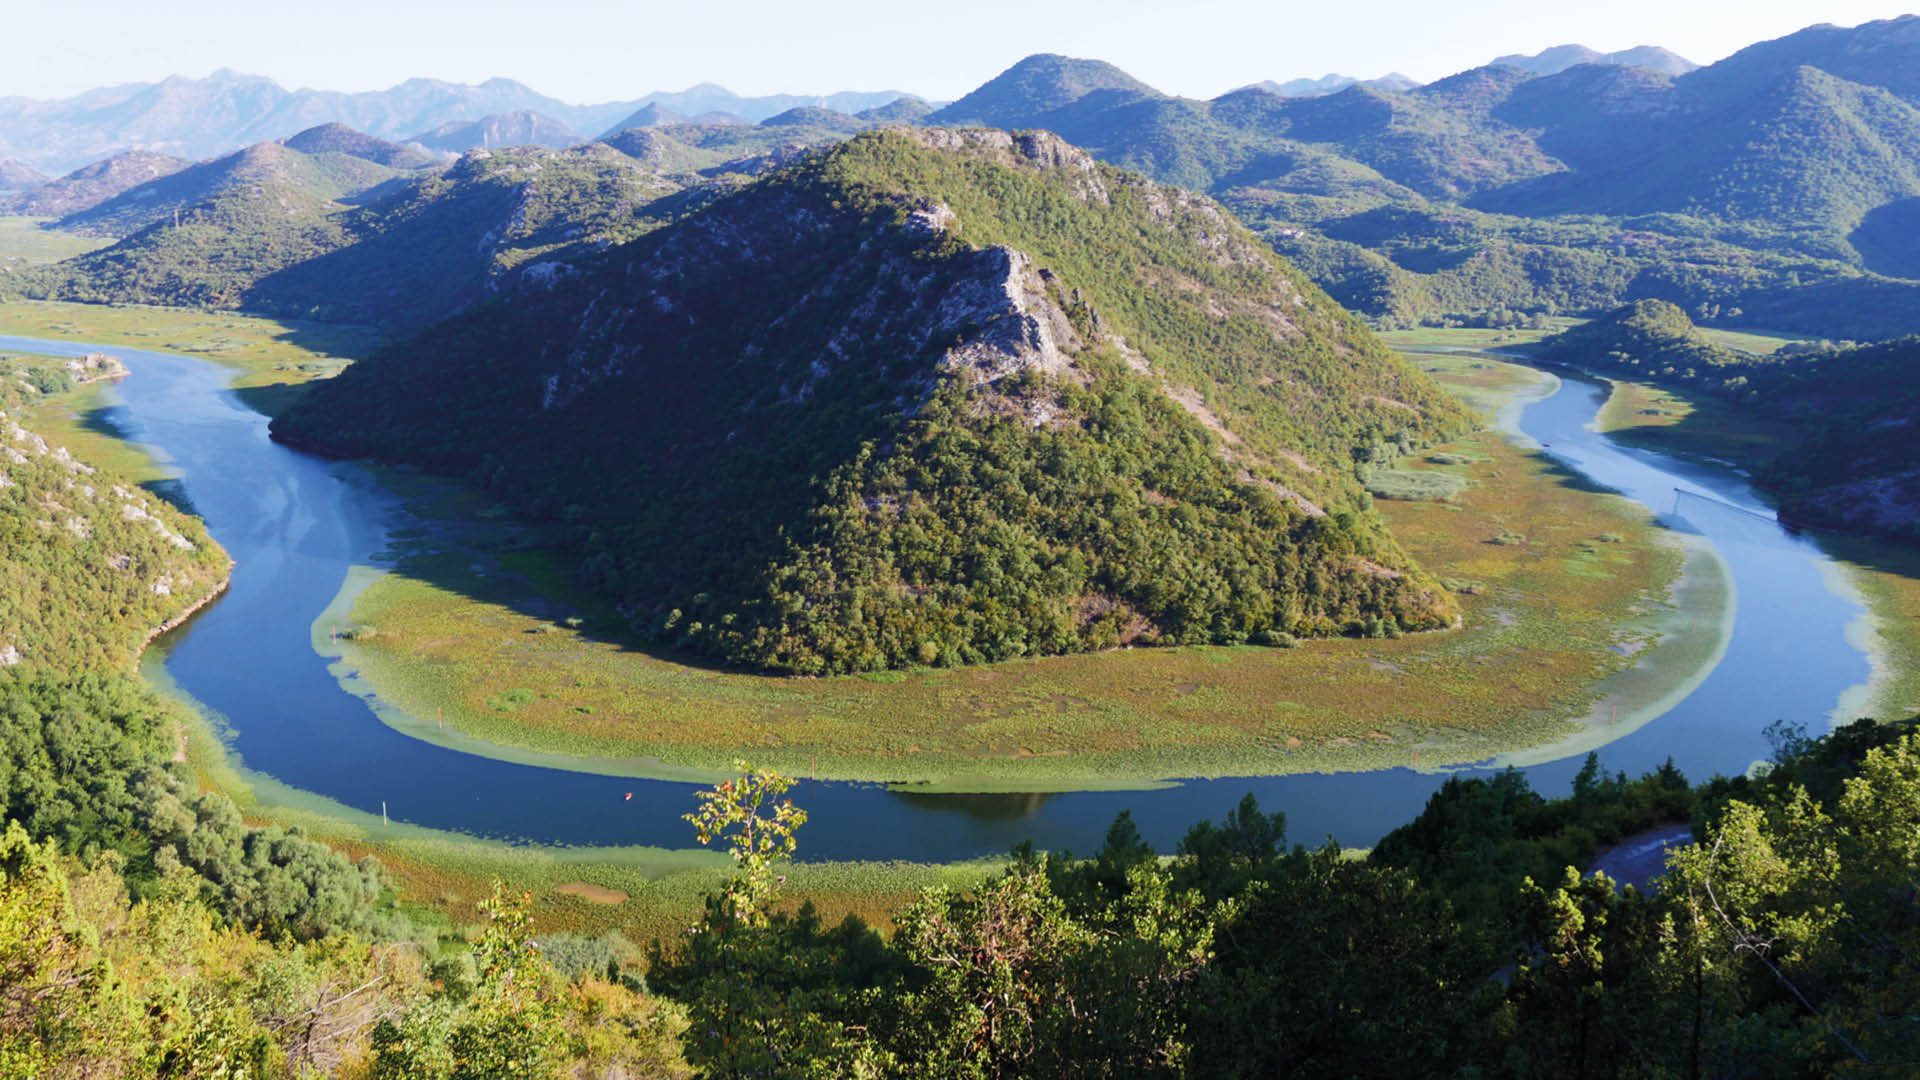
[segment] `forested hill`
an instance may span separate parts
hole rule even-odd
[[[198,519],[180,512],[129,481],[97,469],[22,424],[22,410],[50,392],[58,393],[118,368],[117,362],[61,361],[0,357],[0,554],[0,669],[62,673],[84,669],[129,670],[151,634],[185,615],[223,588],[230,564],[226,555],[208,536]]]
[[[1392,544],[1354,479],[1355,460],[1379,461],[1464,428],[1464,408],[1374,340],[1368,331],[1208,200],[1106,167],[1052,136],[933,130],[859,135],[579,269],[559,270],[324,383],[275,425],[276,437],[305,447],[473,473],[526,509],[572,523],[591,575],[624,600],[637,625],[732,661],[799,673],[969,662],[1131,643],[1274,640],[1286,634],[1431,628],[1452,620],[1451,600]]]

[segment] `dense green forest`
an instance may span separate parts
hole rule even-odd
[[[1545,340],[1534,352],[1536,359],[1718,397],[1757,417],[1777,422],[1794,437],[1767,460],[1755,462],[1757,479],[1780,496],[1783,520],[1912,539],[1920,538],[1920,474],[1906,436],[1920,420],[1920,338],[1912,337],[1874,344],[1816,343],[1787,346],[1770,355],[1753,355],[1713,344],[1677,306],[1646,300]]]
[[[571,524],[590,577],[628,603],[636,629],[737,662],[800,674],[976,662],[1135,643],[1279,641],[1296,634],[1399,632],[1447,625],[1452,601],[1398,551],[1372,511],[1355,471],[1466,429],[1466,410],[1205,200],[1101,166],[1051,137],[885,133],[858,136],[619,249],[587,274],[530,287],[348,369],[275,422],[275,437],[326,452],[416,463],[476,477],[526,510]]]
[[[1246,800],[1222,822],[1195,825],[1172,858],[1155,857],[1124,814],[1091,858],[1020,851],[1003,875],[972,890],[932,890],[900,914],[886,937],[850,920],[834,927],[777,903],[777,858],[803,839],[804,814],[780,799],[783,781],[763,773],[721,789],[693,817],[703,837],[730,836],[741,871],[685,945],[655,949],[649,984],[689,1007],[688,1058],[714,1075],[1673,1076],[1901,1076],[1920,1068],[1920,969],[1912,880],[1920,865],[1920,738],[1912,724],[1859,723],[1818,739],[1777,728],[1775,762],[1756,776],[1692,786],[1670,766],[1637,780],[1605,773],[1591,757],[1568,798],[1540,797],[1515,773],[1447,783],[1416,821],[1390,835],[1369,855],[1286,845],[1285,820]],[[1659,823],[1692,820],[1697,842],[1673,849],[1658,890],[1642,891],[1574,870],[1601,845]]]

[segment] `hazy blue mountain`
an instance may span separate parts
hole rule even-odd
[[[1317,97],[1339,92],[1355,85],[1391,92],[1405,92],[1421,85],[1418,81],[1396,72],[1374,79],[1365,79],[1333,73],[1318,78],[1298,78],[1281,82],[1266,80],[1240,89],[1256,89],[1284,97]]]
[[[609,129],[608,135],[612,135],[633,129],[685,124],[713,125],[750,123],[746,119],[735,113],[714,111],[691,116],[679,114],[656,103],[650,103],[633,112]]]
[[[860,92],[840,92],[822,95],[777,94],[758,96],[741,96],[717,84],[705,83],[677,92],[655,92],[638,99],[633,107],[655,105],[683,117],[694,118],[713,113],[729,114],[750,122],[758,122],[791,109],[801,107],[817,107],[850,114],[885,105],[905,95],[898,91]]]
[[[20,161],[9,158],[0,161],[0,192],[25,191],[40,187],[47,183],[51,178]]]
[[[1877,207],[1920,194],[1920,111],[1889,91],[1846,81],[1816,68],[1801,66],[1732,104],[1701,97],[1687,78],[1677,81],[1662,110],[1641,116],[1631,126],[1613,125],[1608,140],[1570,155],[1588,167],[1485,196],[1483,206],[1524,212],[1625,214],[1681,212],[1794,228],[1820,228],[1846,235]]]
[[[922,122],[938,108],[935,104],[915,95],[903,95],[890,103],[859,111],[854,114],[860,119],[879,124],[907,124]]]
[[[473,86],[430,79],[412,79],[385,90],[352,93],[304,89],[290,91],[269,79],[223,70],[203,79],[175,76],[162,81],[102,88],[61,100],[0,99],[0,158],[13,157],[44,171],[65,170],[135,147],[190,159],[214,157],[254,143],[282,139],[313,127],[336,122],[383,139],[400,140],[446,125],[523,112],[539,113],[579,132],[607,132],[644,105],[655,104],[687,118],[723,111],[754,122],[798,106],[817,106],[850,113],[887,104],[901,96],[897,91],[743,97],[712,85],[675,93],[659,93],[628,101],[578,105],[554,99],[513,80],[496,78]]]
[[[558,149],[586,141],[584,137],[561,121],[537,112],[524,111],[488,116],[472,122],[450,122],[416,135],[409,140],[431,150],[460,153],[471,150],[518,146],[536,146]]]
[[[1671,76],[1679,76],[1697,69],[1698,65],[1666,49],[1652,46],[1643,46],[1611,53],[1603,53],[1581,45],[1570,44],[1550,48],[1533,55],[1510,54],[1493,59],[1491,65],[1516,68],[1537,75],[1554,75],[1578,66],[1594,65],[1637,68]]]
[[[140,185],[179,171],[189,165],[187,161],[147,151],[129,151],[86,166],[30,190],[0,196],[0,213],[59,218],[87,209]]]
[[[927,120],[940,125],[975,124],[1000,127],[1028,126],[1030,121],[1051,111],[1077,103],[1095,93],[1112,103],[1143,98],[1158,98],[1164,95],[1110,64],[1100,61],[1071,58],[1052,54],[1029,56],[966,96],[931,114]]]
[[[1911,103],[1920,104],[1920,16],[1909,15],[1848,28],[1827,25],[1815,26],[1778,39],[1753,45],[1714,65],[1691,74],[1682,85],[1697,96],[1728,105],[1779,82],[1800,67],[1812,67],[1848,81],[1887,90]]]
[[[308,129],[281,141],[288,148],[310,155],[337,153],[354,157],[392,168],[403,169],[419,168],[436,164],[442,159],[415,147],[405,146],[362,133],[340,123],[334,122]]]

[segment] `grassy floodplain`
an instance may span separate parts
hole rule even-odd
[[[227,794],[250,823],[296,827],[356,859],[371,854],[381,862],[406,907],[442,917],[453,928],[471,923],[496,879],[532,896],[535,924],[544,933],[620,933],[635,943],[677,937],[696,921],[707,895],[717,891],[733,870],[724,853],[694,848],[690,826],[687,849],[553,846],[510,844],[400,824],[384,824],[379,818],[236,767],[211,721],[182,705],[185,762],[201,790]],[[930,886],[970,887],[1001,869],[999,859],[940,865],[903,862],[801,862],[784,867],[789,907],[810,902],[830,924],[852,913],[879,927]],[[148,662],[147,677],[164,687],[164,671]]]
[[[1857,631],[1858,644],[1874,659],[1874,677],[1864,697],[1847,702],[1842,710],[1879,717],[1907,716],[1920,709],[1920,549],[1865,537],[1819,533],[1818,542],[1841,565],[1869,608],[1869,617]],[[1613,392],[1597,418],[1597,427],[1619,442],[1671,455],[1749,468],[1790,450],[1798,436],[1790,426],[1748,412],[1721,398],[1689,396],[1649,384],[1609,379]],[[1524,352],[1525,346],[1576,321],[1558,320],[1554,331],[1508,331],[1427,329],[1388,333],[1381,336],[1402,348],[1507,349]],[[1805,336],[1764,331],[1701,330],[1719,345],[1767,356]]]
[[[1910,715],[1920,707],[1920,549],[1875,539],[1821,532],[1815,535],[1823,548],[1842,565],[1869,608],[1870,620],[1858,630],[1860,643],[1875,659],[1875,675],[1865,699],[1848,703],[1864,716],[1891,717]],[[1794,433],[1784,425],[1755,416],[1722,399],[1687,397],[1663,388],[1637,383],[1615,382],[1613,395],[1599,417],[1600,428],[1621,442],[1679,456],[1739,464],[1763,462],[1793,446]]]
[[[1572,736],[1598,699],[1600,681],[1636,665],[1627,658],[1678,618],[1667,600],[1683,558],[1636,505],[1590,491],[1545,458],[1484,430],[1401,468],[1453,477],[1451,501],[1381,501],[1403,546],[1464,594],[1466,629],[1397,639],[1313,641],[1292,649],[1246,647],[1153,649],[829,679],[774,678],[712,669],[635,648],[616,635],[617,616],[571,586],[561,562],[537,532],[507,523],[462,491],[400,475],[424,526],[397,538],[395,572],[373,578],[315,627],[318,644],[337,650],[389,706],[388,720],[415,735],[506,756],[569,754],[594,771],[681,775],[724,769],[736,753],[799,775],[915,783],[949,791],[1133,786],[1170,777],[1451,764]],[[1538,374],[1482,357],[1425,356],[1419,362],[1489,408],[1540,384]],[[1709,588],[1690,600],[1719,610]]]
[[[5,285],[6,275],[29,267],[47,264],[78,256],[111,244],[113,240],[102,237],[92,237],[42,228],[50,219],[0,215],[0,285]]]
[[[126,305],[101,305],[46,301],[9,300],[0,303],[0,334],[94,343],[108,349],[117,346],[201,357],[237,369],[234,388],[249,405],[268,415],[276,415],[306,383],[335,375],[353,358],[365,355],[382,341],[378,333],[361,328],[273,319],[229,313]]]

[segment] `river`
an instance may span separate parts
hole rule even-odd
[[[402,511],[362,470],[295,452],[268,440],[266,419],[228,390],[233,371],[206,360],[143,350],[0,336],[0,349],[68,356],[103,350],[123,359],[132,374],[112,390],[104,420],[176,469],[183,495],[237,562],[230,591],[200,615],[156,643],[148,658],[177,690],[223,722],[230,749],[249,772],[395,822],[520,842],[689,848],[693,784],[616,777],[494,760],[414,739],[384,724],[364,698],[344,690],[312,642],[313,623],[344,586],[350,568],[374,562]],[[1601,384],[1564,377],[1550,393],[1509,412],[1508,423],[1575,471],[1642,503],[1717,551],[1737,594],[1727,646],[1711,672],[1667,712],[1601,749],[1605,767],[1638,775],[1670,757],[1692,778],[1741,771],[1770,752],[1762,729],[1778,718],[1818,727],[1870,678],[1870,662],[1847,631],[1866,612],[1837,569],[1817,546],[1780,528],[1748,484],[1734,471],[1625,448],[1589,428],[1607,393]],[[1093,851],[1117,812],[1130,809],[1146,840],[1169,851],[1196,820],[1221,818],[1246,792],[1287,815],[1290,839],[1311,844],[1327,837],[1362,848],[1416,815],[1447,773],[1392,769],[1367,772],[1188,781],[1156,790],[1012,795],[925,795],[864,784],[802,781],[793,796],[811,814],[802,845],[805,858],[947,861],[1003,852],[1024,839],[1051,850]],[[1523,769],[1539,790],[1564,792],[1585,748]]]

